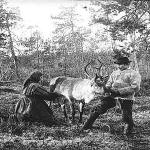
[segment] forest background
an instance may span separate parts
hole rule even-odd
[[[149,78],[150,76],[150,11],[150,2],[145,0],[126,0],[128,1],[120,0],[112,0],[110,1],[106,0],[82,1],[82,6],[79,2],[78,4],[89,16],[88,26],[80,26],[77,24],[81,15],[76,9],[77,5],[62,7],[59,13],[50,17],[55,23],[54,29],[49,38],[44,38],[38,26],[31,26],[25,27],[21,24],[23,19],[21,17],[19,8],[8,7],[9,1],[1,0],[0,5],[0,26],[1,30],[0,35],[0,81],[2,85],[11,82],[17,82],[22,83],[29,73],[35,69],[42,71],[44,75],[44,81],[47,82],[53,77],[61,75],[86,78],[84,71],[84,66],[91,61],[91,65],[88,69],[88,71],[92,77],[96,72],[105,76],[110,74],[115,68],[113,64],[114,57],[121,55],[129,56],[133,62],[132,67],[137,68],[142,76],[142,87],[141,94],[149,94],[148,88],[150,84]],[[99,65],[99,61],[103,63],[103,66],[101,70],[97,70],[93,69],[95,65]],[[15,32],[18,28],[22,36],[18,36]],[[27,37],[25,33],[29,33]]]
[[[55,2],[64,4],[57,14],[50,15],[48,22],[53,20],[54,24],[52,33],[45,28],[48,36],[43,36],[42,31],[38,26],[41,22],[35,26],[26,26],[19,8],[10,7],[10,4],[18,0],[0,0],[0,149],[5,150],[11,149],[12,150],[30,150],[28,149],[41,150],[94,150],[101,149],[124,150],[137,149],[150,150],[150,72],[150,1],[148,0],[69,0],[55,0]],[[31,124],[19,123],[13,122],[13,118],[8,119],[8,117],[14,114],[14,109],[15,105],[22,96],[22,84],[24,80],[33,70],[37,69],[44,73],[43,84],[48,88],[50,79],[58,75],[77,77],[87,78],[83,68],[90,62],[90,66],[86,69],[92,78],[97,73],[106,76],[110,74],[116,67],[113,63],[115,59],[121,55],[128,56],[132,61],[131,67],[140,72],[142,79],[141,88],[136,97],[133,108],[133,116],[136,126],[136,132],[130,137],[122,135],[123,131],[122,115],[114,109],[108,111],[103,117],[99,117],[94,124],[94,128],[90,131],[85,133],[80,132],[82,124],[77,123],[79,115],[75,115],[76,124],[71,124],[49,127],[47,127],[39,123]],[[86,105],[83,116],[83,124],[94,105],[98,103],[100,99],[97,99]],[[51,104],[55,115],[65,123],[64,116],[58,104]],[[42,20],[47,14],[42,16],[42,3],[50,1],[44,0],[31,1],[41,6],[36,17]],[[110,131],[103,129],[106,124],[111,126]],[[97,69],[100,65],[100,61],[103,65],[102,70]],[[34,8],[30,15],[28,11],[29,16],[35,13]],[[25,2],[29,2],[30,0],[25,0]],[[56,11],[54,6],[53,11]],[[50,24],[49,28],[53,27]],[[24,0],[20,0],[22,3]]]

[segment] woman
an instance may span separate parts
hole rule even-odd
[[[56,93],[51,93],[49,92],[43,87],[39,84],[40,78],[42,77],[42,73],[38,71],[34,71],[25,81],[23,85],[23,98],[21,98],[18,102],[15,107],[15,113],[18,119],[21,119],[22,121],[33,122],[41,122],[45,124],[46,125],[50,126],[54,124],[58,124],[53,114],[53,112],[50,108],[45,101],[45,100],[50,101],[54,101],[58,98],[62,98],[63,100],[64,96],[63,95]]]

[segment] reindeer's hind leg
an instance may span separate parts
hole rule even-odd
[[[80,114],[79,119],[79,123],[82,123],[82,119],[83,111],[85,104],[85,103],[86,102],[83,101],[79,102],[79,112]]]
[[[69,121],[69,119],[67,113],[65,104],[61,104],[61,108],[67,122]]]
[[[63,97],[60,102],[59,105],[60,103],[61,108],[65,118],[65,119],[69,124],[69,119],[66,107],[67,102],[68,104],[68,99],[64,97]]]
[[[72,117],[72,123],[76,122],[75,121],[75,112],[76,114],[75,109],[75,103],[73,99],[72,102],[70,102],[71,113]]]
[[[72,110],[71,108],[72,113],[71,111],[72,115],[72,123],[76,122],[75,121],[75,112],[76,114],[75,109],[75,104],[73,102],[71,105]]]

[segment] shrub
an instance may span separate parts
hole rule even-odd
[[[141,83],[141,87],[139,93],[138,91],[137,96],[150,96],[150,79],[148,79],[144,78],[146,79],[142,79]]]

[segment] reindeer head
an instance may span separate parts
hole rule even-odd
[[[108,76],[106,76],[98,75],[97,72],[93,78],[90,77],[90,76],[88,72],[87,71],[87,67],[92,63],[90,62],[85,66],[84,70],[90,81],[91,88],[93,92],[93,93],[101,95],[103,95],[104,91],[104,88],[108,78]],[[98,67],[92,67],[95,69],[99,70],[99,73],[103,65],[99,59],[98,61],[100,62],[100,66]]]

